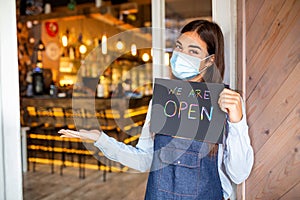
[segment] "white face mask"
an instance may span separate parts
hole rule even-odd
[[[176,51],[173,51],[172,58],[171,56],[170,62],[172,70],[173,75],[178,78],[180,79],[187,80],[192,78],[198,75],[207,69],[210,66],[208,66],[203,69],[199,71],[201,61],[205,60],[210,57],[212,56],[210,55],[208,56],[202,59],[201,59],[197,57],[191,56],[187,54]]]

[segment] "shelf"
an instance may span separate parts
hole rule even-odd
[[[69,10],[66,8],[60,11],[60,10],[47,14],[31,15],[23,15],[19,17],[19,21],[23,22],[28,21],[37,20],[41,21],[46,20],[64,18],[65,20],[72,19],[78,19],[89,16],[91,14],[100,13],[98,14],[103,13],[103,9],[104,11],[106,6],[102,6],[99,8],[93,7],[91,7],[95,5],[93,4],[88,7],[85,4],[85,7],[79,7],[75,10]]]
[[[111,26],[115,26],[121,31],[125,31],[137,28],[137,27],[120,20],[114,16],[114,11],[120,9],[120,5],[103,5],[99,8],[95,7],[95,4],[78,5],[74,11],[70,10],[65,7],[59,9],[55,9],[52,13],[47,14],[31,15],[23,15],[18,17],[18,21],[22,22],[38,20],[38,21],[51,20],[76,20],[86,18],[91,18],[102,22]],[[139,37],[150,42],[152,38],[150,34],[146,34],[139,31],[135,30],[135,34]],[[136,3],[130,2],[128,5]]]

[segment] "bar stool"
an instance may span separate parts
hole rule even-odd
[[[45,137],[45,148],[41,149],[42,152],[46,152],[47,154],[47,158],[50,163],[51,168],[51,172],[53,175],[54,171],[54,143],[55,141],[52,136],[53,136],[55,131],[56,131],[54,124],[55,124],[55,120],[53,117],[52,107],[44,107],[40,106],[38,107],[37,108],[37,113],[40,119],[43,123],[43,126],[39,128],[40,132],[39,134],[44,135]]]
[[[65,110],[63,107],[55,106],[53,107],[51,107],[51,109],[53,121],[54,132],[52,134],[53,136],[57,136],[58,135],[57,132],[61,129],[67,129],[68,127]],[[53,162],[55,159],[54,153],[55,154],[54,148],[60,143],[60,147],[62,148],[61,155],[61,157],[60,155],[62,165],[60,166],[64,165],[65,158],[64,155],[65,154],[64,149],[64,142],[65,140],[58,141],[52,140],[51,146],[53,150],[51,156]],[[62,176],[62,168],[60,171],[60,172]],[[52,166],[54,166],[53,163],[52,161]]]
[[[108,134],[109,135],[113,137],[119,141],[120,137],[119,139],[120,130],[116,124],[111,122],[113,120],[109,120],[107,116],[107,110],[105,108],[101,108],[96,110],[96,116],[99,122],[101,130]]]
[[[73,111],[72,107],[68,107],[64,109],[65,111],[65,116],[66,122],[65,122],[68,128],[69,129],[70,129],[74,130],[76,127],[75,123],[74,122],[74,118],[76,117],[80,117],[77,115],[75,115],[79,113],[77,112],[76,114],[76,111],[73,115]]]
[[[103,108],[98,108],[100,109],[96,109],[96,116],[99,121],[100,125],[100,129],[108,135],[115,138],[116,140],[120,141],[120,133],[121,131],[116,124],[111,122],[113,120],[109,120],[107,113],[107,109]],[[108,166],[109,170],[109,172],[112,172],[111,167],[112,169],[112,161],[108,159],[108,161],[107,159],[108,165],[106,165],[102,163],[104,166]],[[120,167],[122,168],[122,166],[120,163]]]
[[[27,126],[31,128],[32,129],[43,126],[43,124],[44,123],[40,122],[38,112],[37,114],[37,110],[35,106],[27,106],[21,109],[21,125],[23,126]]]
[[[74,163],[74,156],[75,154],[78,158],[79,166],[79,178],[84,179],[85,177],[85,167],[84,169],[85,161],[85,148],[81,141],[74,142],[72,139],[67,138],[63,138],[62,143],[62,158],[61,156],[62,163],[60,169],[60,174],[62,177],[63,173],[63,168],[67,167],[66,166],[65,164],[67,155],[70,155],[71,162]],[[67,127],[66,128],[74,130],[84,128],[84,122],[85,118],[84,109],[82,108],[76,108],[68,107],[64,109],[66,122],[65,122]],[[66,146],[66,142],[68,142],[67,144]]]
[[[72,139],[66,138],[62,138],[61,145],[62,150],[61,157],[60,175],[62,176],[63,174],[63,168],[67,167],[66,166],[65,164],[67,155],[68,156],[70,156],[70,159],[71,163],[74,163],[74,154],[72,151],[74,148],[74,142],[72,142]],[[67,107],[63,109],[64,115],[64,127],[59,127],[61,128],[75,130],[76,128],[74,120],[74,118],[79,117],[81,116],[76,114],[78,114],[79,113],[73,111],[72,107]],[[61,109],[59,113],[59,115],[62,116]]]
[[[36,108],[35,106],[27,106],[22,108],[20,113],[21,115],[21,126],[25,126],[29,127],[28,133],[37,131],[36,130],[40,127],[44,124],[39,121],[39,117],[37,113]],[[29,136],[29,134],[25,134],[27,135],[26,141],[27,139],[27,162],[28,170],[30,170],[30,164],[29,159],[33,158],[33,171],[35,171],[35,164],[37,156],[37,150],[28,147],[32,147],[33,143],[33,138],[32,140]]]
[[[65,111],[63,107],[52,107],[50,108],[51,110],[54,123],[53,124],[55,128],[57,131],[61,129],[68,128],[66,122],[66,118]]]
[[[74,114],[72,107],[68,107],[64,109],[65,115],[65,123],[68,129],[75,130],[76,128],[76,126],[74,122],[74,117],[80,117],[76,115],[76,111]],[[73,148],[73,144],[71,140],[67,138],[63,138],[62,143],[62,160],[61,171],[61,175],[63,174],[63,170],[62,168],[66,166],[65,165],[66,158],[65,160],[66,154],[70,154],[72,164],[74,162],[74,158],[73,153],[69,153],[65,151],[64,150],[66,146],[65,147],[65,142],[68,142],[67,148],[70,149],[71,149]]]

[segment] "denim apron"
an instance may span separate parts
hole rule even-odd
[[[201,200],[222,200],[223,195],[221,183],[218,171],[218,155],[209,155],[209,144],[193,140],[179,138],[158,134],[156,134],[154,141],[154,152],[152,164],[148,179],[145,200],[190,200],[194,199]]]

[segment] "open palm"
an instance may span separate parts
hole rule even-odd
[[[77,138],[85,140],[86,139],[90,140],[97,141],[101,135],[101,132],[98,130],[86,130],[82,129],[78,131],[71,130],[67,129],[62,129],[57,132],[62,135],[61,136],[61,137],[72,138]]]

